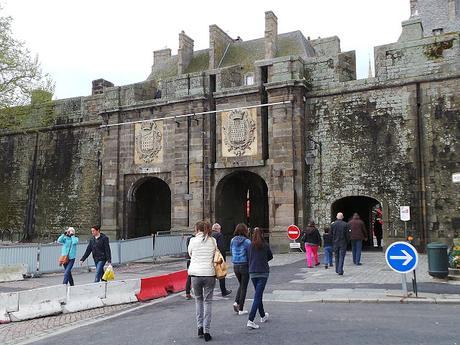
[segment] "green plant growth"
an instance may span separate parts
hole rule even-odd
[[[35,96],[35,104],[43,104],[45,99],[48,103],[54,90],[54,84],[50,77],[42,71],[37,57],[32,57],[31,53],[25,46],[24,42],[15,39],[11,28],[12,18],[1,15],[2,8],[0,6],[0,128],[6,128],[13,129],[23,126],[24,122],[28,117],[30,113],[30,108],[24,106],[31,104]],[[45,122],[49,123],[49,118],[45,116]]]

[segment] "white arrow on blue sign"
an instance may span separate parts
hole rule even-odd
[[[396,272],[401,273],[407,273],[413,271],[417,267],[418,263],[418,254],[416,249],[410,244],[406,242],[398,241],[393,243],[386,249],[385,256],[386,261],[389,267]]]

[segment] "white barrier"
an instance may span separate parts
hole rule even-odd
[[[67,289],[65,285],[59,285],[55,286],[17,292],[19,296],[18,305],[18,311],[12,312],[10,314],[11,321],[20,321],[45,316],[58,314],[62,312],[62,308],[61,304],[65,301]]]
[[[23,275],[27,274],[28,268],[27,264],[13,264],[11,265],[0,265],[0,282],[5,282],[22,280],[24,279]]]
[[[63,306],[63,313],[69,313],[84,310],[96,308],[104,306],[102,301],[106,296],[106,285],[105,281],[100,283],[94,283],[69,287],[67,293],[67,297],[64,305]]]
[[[141,280],[139,279],[128,279],[130,280],[115,281],[107,282],[106,297],[102,301],[105,306],[137,302],[136,294],[140,292]]]
[[[18,311],[19,303],[19,296],[17,292],[13,292],[11,293],[0,293],[0,324],[3,323],[8,323],[11,321],[8,313]]]

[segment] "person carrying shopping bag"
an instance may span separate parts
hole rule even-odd
[[[70,284],[70,286],[74,286],[74,282],[71,271],[75,262],[77,246],[79,239],[75,235],[75,230],[73,227],[69,227],[63,234],[61,234],[57,240],[57,242],[62,244],[61,255],[59,259],[60,265],[63,265],[65,271],[64,272],[63,284],[65,285]]]
[[[92,254],[96,267],[95,282],[100,282],[102,277],[104,273],[104,266],[107,262],[111,267],[111,252],[109,242],[109,238],[105,234],[101,233],[99,226],[93,226],[91,229],[92,236],[89,242],[86,250],[83,256],[80,261],[80,265],[84,264],[83,263],[90,254]]]

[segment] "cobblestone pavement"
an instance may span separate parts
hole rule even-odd
[[[81,322],[108,316],[118,312],[132,308],[139,303],[135,303],[133,304],[128,304],[115,306],[111,306],[78,312],[75,313],[63,314],[19,322],[14,322],[7,324],[0,324],[0,344],[7,345],[16,344],[30,339],[34,339],[38,336],[56,331],[64,327],[68,327],[77,324]],[[74,344],[78,344],[78,341],[73,341]]]
[[[362,252],[362,266],[353,265],[351,253],[347,252],[345,260],[344,271],[344,276],[337,275],[334,268],[325,269],[323,264],[314,268],[307,268],[306,265],[296,275],[296,279],[291,280],[291,283],[297,284],[308,283],[325,283],[332,284],[336,283],[343,284],[351,283],[368,284],[401,284],[401,279],[400,275],[391,270],[385,262],[384,253],[380,252]],[[419,262],[416,269],[417,281],[421,283],[435,283],[458,284],[458,282],[448,281],[431,277],[428,273],[427,255],[419,255]],[[412,272],[406,276],[409,281],[412,276]]]

